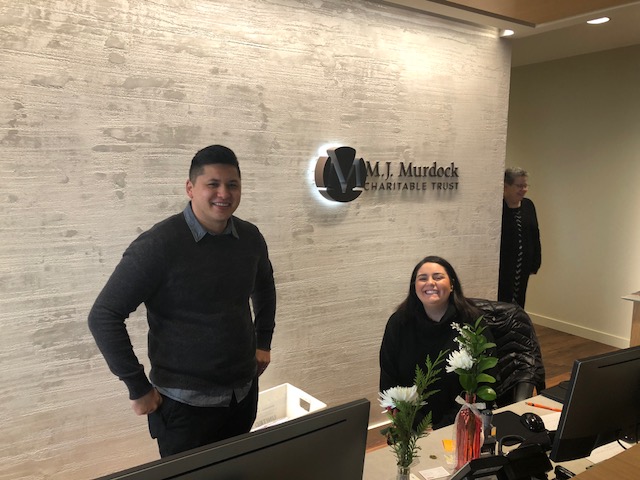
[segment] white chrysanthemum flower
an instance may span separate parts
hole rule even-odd
[[[380,401],[380,405],[386,409],[395,409],[398,401],[403,401],[411,403],[416,403],[418,399],[417,387],[414,385],[411,387],[395,387],[388,389],[383,392],[379,393]]]
[[[462,349],[452,352],[447,359],[447,363],[446,372],[449,373],[454,372],[456,369],[469,370],[473,367],[474,361],[472,357],[466,349]]]

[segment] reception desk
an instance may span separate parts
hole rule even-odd
[[[412,465],[411,470],[417,480],[425,480],[418,472],[443,467],[449,475],[441,478],[445,480],[453,473],[454,469],[452,454],[444,451],[443,440],[454,439],[453,426],[449,426],[434,431],[426,437],[419,440],[418,444],[421,448],[418,459]],[[396,462],[394,454],[390,447],[385,446],[379,449],[366,454],[365,459],[363,480],[394,480],[396,473]],[[496,410],[496,414],[502,411],[512,411],[517,414],[528,412],[534,412],[543,417],[555,413],[549,410],[528,406],[522,401],[501,409]],[[584,459],[560,463],[574,473],[584,472],[587,468],[592,467],[593,463],[586,459]],[[542,396],[537,396],[530,400],[535,403],[557,408],[562,408],[561,404]],[[598,477],[589,477],[590,480]]]
[[[628,300],[633,302],[632,319],[631,330],[630,343],[630,347],[640,345],[640,291],[626,296],[622,297],[623,299]]]
[[[609,459],[603,461],[574,477],[577,480],[637,480],[640,476],[640,445],[635,445],[627,450]]]

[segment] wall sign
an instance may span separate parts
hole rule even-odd
[[[319,157],[316,165],[315,174],[315,179],[316,185],[321,195],[330,200],[341,202],[349,202],[354,200],[363,192],[367,174],[364,160],[362,158],[356,159],[356,152],[353,148],[346,146],[335,148],[331,148],[327,149],[328,157]]]
[[[397,191],[422,192],[427,191],[458,191],[459,168],[453,161],[446,165],[440,165],[435,161],[427,165],[419,165],[414,163],[401,161],[396,164],[390,161],[372,163],[361,158],[356,158],[356,149],[346,146],[327,149],[327,156],[322,156],[317,159],[315,170],[315,183],[321,195],[329,200],[339,202],[350,202],[356,199],[364,192]]]

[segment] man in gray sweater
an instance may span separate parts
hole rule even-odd
[[[135,414],[148,416],[150,435],[157,440],[162,458],[249,431],[256,417],[258,392],[258,378],[270,363],[271,341],[275,324],[276,294],[272,267],[268,255],[266,242],[256,226],[233,216],[241,198],[241,174],[236,156],[228,147],[213,145],[198,151],[192,161],[185,190],[191,201],[183,211],[160,222],[133,241],[98,297],[89,314],[89,327],[111,371],[127,386]],[[133,350],[124,321],[144,302],[148,323],[148,351],[151,367],[149,379]]]

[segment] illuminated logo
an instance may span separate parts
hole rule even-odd
[[[315,170],[315,183],[321,195],[330,200],[340,202],[349,202],[354,200],[359,197],[364,190],[367,173],[365,163],[362,158],[356,158],[356,153],[355,149],[345,146],[333,148],[327,150],[328,157],[319,157]]]

